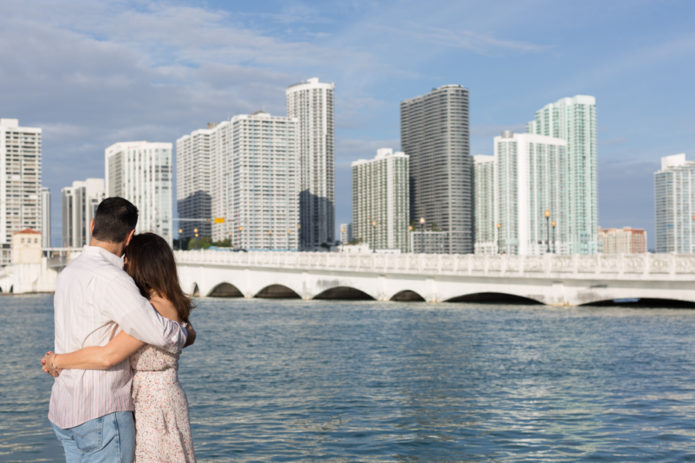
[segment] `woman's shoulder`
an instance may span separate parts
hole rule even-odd
[[[155,294],[150,297],[150,302],[157,311],[164,317],[178,322],[182,322],[182,321],[176,308],[173,303],[169,300],[157,294]]]

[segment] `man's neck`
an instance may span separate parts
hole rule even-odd
[[[92,237],[90,241],[90,246],[100,247],[119,257],[123,256],[125,246],[124,243],[115,243],[111,242],[101,241]]]

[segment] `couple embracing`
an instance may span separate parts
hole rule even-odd
[[[42,360],[43,369],[55,377],[49,405],[49,419],[63,447],[68,462],[146,462],[187,462],[195,460],[189,421],[187,399],[177,380],[178,359],[183,347],[192,344],[196,335],[187,320],[193,305],[180,288],[172,250],[164,239],[152,233],[134,235],[138,214],[137,208],[125,199],[113,197],[100,202],[93,221],[90,245],[59,274],[54,299],[55,334],[55,353],[49,351]]]

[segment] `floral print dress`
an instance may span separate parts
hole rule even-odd
[[[136,442],[135,461],[139,463],[160,462],[195,462],[188,411],[188,405],[186,396],[178,381],[178,362],[180,351],[173,354],[151,346],[145,346],[130,357],[131,367],[134,371],[132,392],[135,408]]]

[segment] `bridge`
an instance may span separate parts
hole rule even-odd
[[[490,296],[504,296],[556,306],[571,306],[623,299],[656,299],[695,303],[695,255],[687,254],[576,255],[564,256],[549,254],[538,256],[497,255],[493,256],[470,255],[312,253],[288,252],[231,252],[215,250],[175,251],[181,283],[185,292],[201,296],[302,298],[307,299],[356,299],[426,301],[431,302],[477,300]]]

